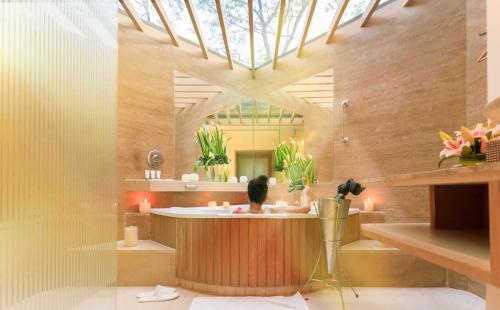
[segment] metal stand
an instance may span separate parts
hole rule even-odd
[[[317,259],[313,269],[307,281],[300,290],[301,293],[311,282],[320,282],[324,287],[333,288],[338,290],[341,298],[342,308],[345,310],[345,305],[343,293],[342,288],[343,287],[342,282],[342,277],[347,280],[347,284],[351,289],[355,297],[358,298],[359,296],[358,294],[352,286],[350,278],[347,273],[342,267],[340,258],[338,254],[340,249],[340,245],[342,241],[343,237],[343,228],[342,232],[336,241],[333,242],[324,238],[319,239],[321,243],[320,245]],[[333,248],[335,253],[335,267],[337,268],[332,268],[331,271],[332,277],[335,272],[338,279],[333,278],[331,279],[315,279],[314,276],[317,270],[323,250],[327,253],[326,248],[328,244],[334,244]],[[335,219],[335,227],[338,227],[339,221],[338,215]],[[323,231],[323,224],[320,220],[320,230]],[[316,208],[319,217],[320,215],[318,208]]]

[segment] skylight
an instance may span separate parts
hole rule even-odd
[[[257,68],[271,62],[274,54],[280,2],[279,0],[252,0],[254,13],[255,63]],[[222,7],[231,55],[234,61],[247,67],[251,67],[250,52],[248,12],[247,0],[222,0]],[[310,4],[310,0],[289,0],[286,5],[279,52],[279,57],[294,50],[298,47],[308,14]],[[209,50],[224,57],[226,56],[221,30],[214,1],[198,0],[191,0],[206,46]],[[183,0],[161,0],[168,18],[176,34],[180,37],[195,44],[199,44],[187,10]],[[318,0],[307,38],[309,41],[327,32],[341,0]],[[131,0],[141,19],[163,28],[161,21],[150,0]],[[365,10],[371,0],[351,0],[348,5],[341,20],[341,25],[359,17]],[[392,0],[381,0],[382,4]]]

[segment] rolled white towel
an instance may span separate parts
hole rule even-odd
[[[160,302],[172,300],[177,298],[180,296],[178,292],[170,292],[162,291],[161,290],[160,295],[152,296],[147,296],[141,297],[137,300],[142,303],[149,302]]]
[[[138,293],[136,296],[136,298],[146,297],[150,297],[157,296],[170,293],[176,292],[176,289],[172,287],[169,287],[158,285],[153,289],[155,290],[148,292]]]

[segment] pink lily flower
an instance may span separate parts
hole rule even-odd
[[[481,138],[481,142],[480,153],[485,154],[486,154],[486,150],[488,143],[488,138],[487,140],[486,136],[482,136]]]
[[[445,147],[440,153],[440,158],[445,157],[460,156],[464,147],[470,143],[466,143],[463,138],[460,136],[454,141],[450,140],[442,142],[445,146]]]

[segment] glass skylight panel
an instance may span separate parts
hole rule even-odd
[[[356,17],[361,16],[365,11],[367,7],[370,2],[370,0],[350,0],[348,4],[344,13],[341,19],[340,24],[341,25],[351,20]]]
[[[203,38],[208,49],[212,51],[225,57],[226,55],[222,34],[217,12],[216,7],[215,1],[199,0],[192,0],[191,2],[196,15]]]
[[[278,0],[253,0],[254,31],[255,66],[259,67],[272,60],[274,53],[279,11],[280,1]]]
[[[183,0],[160,0],[163,6],[168,19],[174,31],[177,35],[194,43],[194,44],[198,44],[198,40],[195,33],[189,14]],[[148,0],[141,0],[144,1],[151,2]]]
[[[311,25],[308,32],[307,41],[309,41],[322,35],[326,33],[330,27],[333,21],[334,16],[337,12],[340,0],[318,0],[316,6]]]
[[[234,60],[248,67],[250,66],[250,45],[249,32],[248,9],[246,0],[223,0],[222,3],[226,32],[228,37],[230,52]]]
[[[280,56],[288,52],[297,48],[300,41],[303,30],[306,22],[309,9],[310,5],[310,0],[291,0],[287,2],[283,24],[281,40],[280,45]]]

